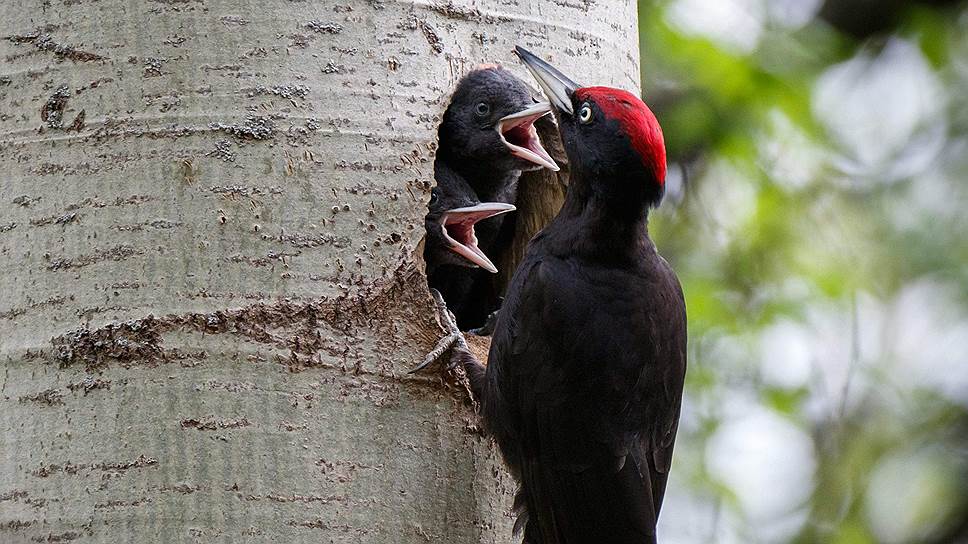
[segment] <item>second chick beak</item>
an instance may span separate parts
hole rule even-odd
[[[516,209],[514,205],[497,202],[487,202],[468,207],[456,208],[445,211],[441,216],[440,223],[443,234],[451,250],[475,265],[493,273],[497,273],[497,268],[477,245],[478,241],[474,229],[474,225],[481,220],[512,211]]]

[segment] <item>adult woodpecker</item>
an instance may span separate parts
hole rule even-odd
[[[647,212],[662,198],[666,164],[662,132],[653,114],[639,98],[625,91],[604,87],[581,87],[539,58],[519,47],[516,51],[537,80],[553,106],[572,173],[564,205],[551,224],[533,239],[511,282],[493,336],[486,369],[458,342],[451,363],[463,363],[486,428],[494,437],[513,476],[519,481],[516,529],[524,531],[524,544],[637,544],[656,541],[655,530],[672,458],[686,365],[686,316],[682,291],[676,275],[648,237]]]
[[[439,128],[439,145],[434,171],[444,171],[466,183],[481,202],[514,204],[517,197],[517,183],[522,171],[546,168],[557,170],[557,165],[542,145],[534,125],[535,121],[550,111],[548,103],[537,103],[526,85],[507,70],[495,65],[486,65],[467,74],[458,84]],[[430,287],[440,290],[462,329],[480,326],[499,303],[500,296],[490,276],[497,268],[476,263],[482,270],[472,270],[458,264],[445,264],[427,273]],[[476,226],[476,247],[483,255],[491,254],[501,244],[509,244],[514,234],[502,230],[504,217],[498,217]]]

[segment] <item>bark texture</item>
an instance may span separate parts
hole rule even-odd
[[[479,62],[501,62],[525,77],[510,50],[520,42],[580,79],[638,89],[636,6],[631,1],[329,2],[289,0],[15,0],[4,2],[0,28],[0,530],[0,542],[510,542],[510,480],[488,442],[478,435],[464,393],[431,375],[405,375],[442,333],[426,291],[419,248],[431,180],[436,128],[450,89],[463,72]]]

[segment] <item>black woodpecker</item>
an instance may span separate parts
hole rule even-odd
[[[686,367],[686,312],[680,281],[647,235],[648,210],[658,204],[663,194],[666,162],[662,130],[649,108],[634,94],[607,87],[581,87],[534,55],[518,47],[517,52],[551,101],[570,166],[570,180],[564,205],[553,221],[531,241],[510,285],[495,327],[486,368],[457,340],[450,362],[464,366],[486,430],[494,437],[511,472],[520,485],[516,500],[517,530],[524,530],[524,544],[637,544],[656,542],[656,525],[671,464]]]

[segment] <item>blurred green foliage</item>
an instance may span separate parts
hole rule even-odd
[[[671,0],[639,3],[643,95],[662,123],[670,162],[667,196],[649,224],[657,246],[678,272],[686,294],[690,323],[690,367],[672,481],[659,529],[662,542],[789,542],[793,543],[968,542],[968,212],[968,5],[890,2],[892,26],[859,37],[857,24],[845,32],[818,2],[747,0]],[[877,2],[854,2],[869,9],[883,9]]]

